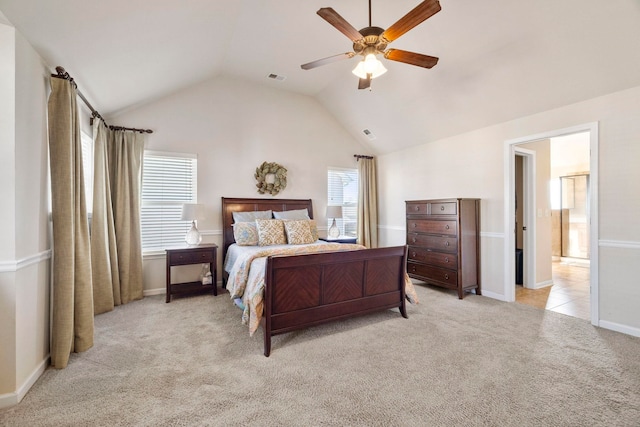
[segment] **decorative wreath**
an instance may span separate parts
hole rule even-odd
[[[287,184],[286,177],[287,169],[280,165],[274,162],[263,162],[259,167],[257,167],[254,176],[258,182],[256,184],[258,193],[263,194],[267,193],[273,196],[277,195],[281,191],[285,189]]]

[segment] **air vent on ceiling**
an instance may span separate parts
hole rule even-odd
[[[376,138],[376,136],[368,129],[364,129],[362,132],[371,140],[377,139]]]
[[[271,79],[279,81],[282,81],[286,79],[286,76],[276,75],[278,74],[275,74],[271,73],[266,76],[270,79]]]

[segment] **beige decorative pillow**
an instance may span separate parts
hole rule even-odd
[[[257,219],[255,221],[258,233],[259,243],[258,241],[259,246],[282,245],[287,244],[287,242],[285,234],[283,221],[274,219],[273,220]]]
[[[290,245],[294,245],[309,244],[314,242],[310,227],[309,220],[284,220],[284,225],[288,242]]]
[[[317,225],[315,220],[311,219],[312,220],[308,220],[310,228],[311,233],[313,237],[313,240],[314,242],[318,240],[319,238],[318,232]]]
[[[259,242],[259,238],[257,228],[255,222],[240,222],[233,224],[233,229],[235,242],[240,246],[257,246]]]

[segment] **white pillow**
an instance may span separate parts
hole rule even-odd
[[[256,211],[236,212],[232,212],[233,216],[234,223],[245,222],[253,222],[257,219],[272,219],[272,213],[271,209],[266,211]]]
[[[299,220],[306,220],[310,219],[307,209],[301,209],[297,210],[293,210],[278,212],[274,211],[273,214],[276,219]]]

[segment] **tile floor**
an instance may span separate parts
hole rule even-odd
[[[516,284],[516,302],[533,306],[538,308],[545,309],[588,320],[590,320],[590,285],[589,280],[590,270],[588,261],[564,259],[552,262],[552,275],[553,285],[539,289],[528,289]]]

